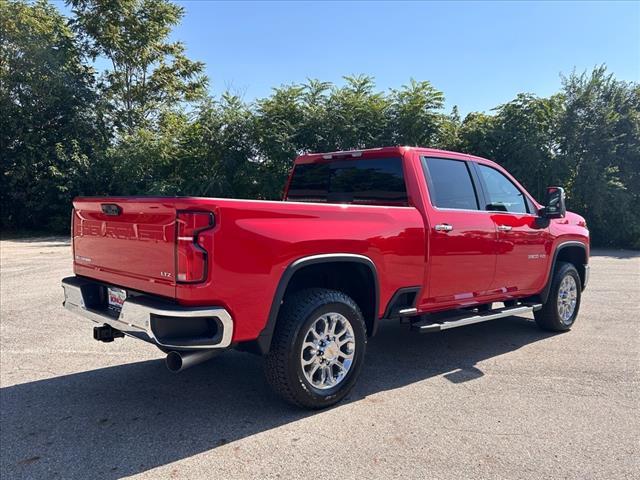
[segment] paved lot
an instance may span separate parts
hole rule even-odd
[[[539,331],[530,319],[515,317],[422,337],[397,324],[387,324],[370,344],[361,381],[346,402],[328,411],[311,413],[286,406],[269,390],[262,374],[260,357],[231,352],[176,376],[165,369],[160,350],[129,338],[105,345],[91,340],[91,326],[63,310],[59,280],[70,273],[71,252],[65,240],[1,242],[1,391],[1,478],[14,478],[306,478],[449,478],[564,478],[587,479],[639,478],[640,444],[640,255],[627,252],[594,252],[591,283],[584,298],[581,316],[571,333],[553,335]]]

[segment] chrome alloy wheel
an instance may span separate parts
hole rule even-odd
[[[557,306],[558,313],[563,323],[567,325],[571,323],[570,320],[575,310],[577,301],[577,285],[574,277],[570,275],[566,275],[562,280],[558,291]]]
[[[331,312],[322,315],[313,322],[304,338],[300,355],[302,369],[308,382],[316,388],[322,390],[334,387],[342,382],[351,368],[354,359],[355,349],[355,336],[350,322],[341,314],[335,312]]]

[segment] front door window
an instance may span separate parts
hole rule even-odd
[[[497,211],[519,213],[529,213],[526,200],[524,194],[506,177],[500,172],[486,165],[478,164],[478,170],[485,186],[486,204],[483,209],[493,211]]]

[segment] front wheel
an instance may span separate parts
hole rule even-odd
[[[535,320],[539,327],[545,330],[556,331],[568,331],[574,323],[579,311],[581,296],[581,280],[578,272],[573,264],[565,262],[559,262],[552,280],[551,288],[546,302],[539,311],[534,312]]]
[[[300,291],[287,298],[279,314],[270,351],[265,358],[265,372],[270,385],[286,400],[298,406],[315,409],[328,407],[344,398],[355,384],[363,363],[367,343],[366,328],[362,314],[357,304],[347,294],[332,290],[316,288]]]

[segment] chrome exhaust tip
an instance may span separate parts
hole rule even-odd
[[[216,356],[220,353],[220,350],[212,349],[199,351],[185,352],[172,351],[168,353],[165,362],[167,367],[171,372],[178,373],[190,367],[208,360]]]

